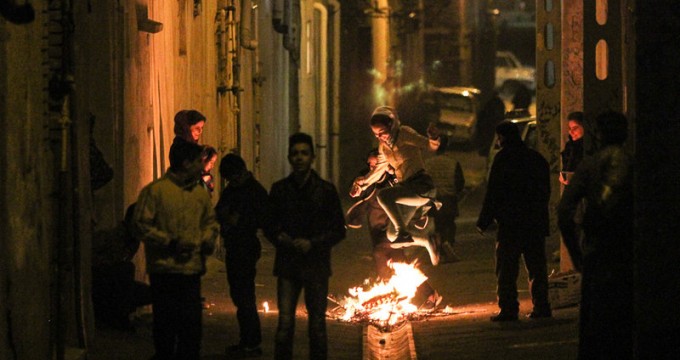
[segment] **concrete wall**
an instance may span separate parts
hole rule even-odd
[[[48,359],[54,353],[49,344],[83,347],[88,338],[95,335],[90,300],[90,237],[93,230],[113,227],[121,220],[126,206],[135,201],[141,188],[164,173],[169,165],[168,153],[173,137],[173,116],[179,109],[197,109],[208,118],[201,143],[214,145],[222,155],[237,150],[266,186],[287,175],[289,170],[286,158],[289,129],[288,53],[283,48],[283,37],[272,28],[271,1],[260,1],[256,21],[259,25],[258,53],[239,46],[240,35],[237,31],[220,39],[218,12],[233,4],[236,9],[229,21],[237,29],[240,21],[241,1],[204,1],[195,10],[193,1],[128,0],[117,2],[95,0],[85,3],[75,2],[72,9],[73,37],[68,53],[48,51],[49,44],[60,39],[47,36],[50,12],[46,12],[47,1],[35,1],[37,20],[27,25],[13,25],[0,18],[0,117],[5,127],[0,133],[0,226],[3,230],[0,254],[0,359]],[[49,66],[56,72],[65,56],[70,60],[73,84],[68,110],[72,122],[67,129],[70,152],[66,154],[65,196],[59,197],[60,134],[58,121],[61,102],[48,100]],[[89,184],[89,125],[94,117],[93,138],[114,171],[114,179],[99,190],[91,191]],[[59,308],[51,301],[57,280],[61,281],[63,305]],[[136,259],[138,278],[144,278],[145,266],[141,250]],[[218,92],[218,85],[239,86],[239,91]],[[228,40],[233,51],[225,56],[223,50]],[[61,328],[55,328],[56,315],[62,315]],[[57,241],[60,237],[65,241],[57,254]],[[154,22],[162,23],[162,29],[153,30]],[[55,105],[56,113],[49,113],[49,105]],[[63,271],[55,273],[55,261]]]
[[[52,256],[55,243],[57,196],[56,165],[59,158],[55,156],[54,147],[57,133],[50,131],[49,126],[56,125],[46,118],[47,106],[47,79],[46,54],[40,51],[46,43],[42,37],[46,34],[44,14],[38,11],[36,20],[28,25],[14,25],[0,18],[0,117],[3,129],[0,133],[0,235],[0,331],[0,359],[49,359],[50,319],[50,287],[55,279],[52,275]],[[40,11],[46,6],[45,1],[36,1],[32,4]]]

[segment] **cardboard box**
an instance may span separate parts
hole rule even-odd
[[[548,280],[549,300],[553,309],[577,305],[580,301],[581,295],[581,274],[577,272],[560,273],[551,273]]]

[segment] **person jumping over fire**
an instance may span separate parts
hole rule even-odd
[[[354,229],[361,228],[365,220],[368,225],[369,234],[373,245],[373,250],[372,254],[377,275],[383,282],[388,282],[395,273],[392,263],[411,263],[403,248],[392,248],[391,243],[387,238],[387,229],[390,221],[386,213],[377,201],[376,194],[382,188],[394,186],[396,179],[393,171],[385,172],[383,177],[360,194],[359,201],[346,212],[346,227]],[[416,290],[416,294],[411,302],[422,310],[434,310],[441,302],[443,298],[426,279]],[[361,171],[360,176],[364,175],[376,167],[378,160],[378,149],[374,148],[368,153],[366,161],[367,168]]]
[[[437,265],[439,261],[438,239],[433,232],[432,219],[427,217],[425,209],[439,204],[435,199],[436,192],[432,179],[424,170],[423,151],[435,152],[441,148],[442,139],[437,128],[431,123],[427,130],[428,137],[423,136],[410,127],[402,125],[395,110],[387,106],[380,106],[373,111],[370,121],[371,130],[379,141],[377,166],[364,176],[357,177],[354,181],[350,195],[357,198],[367,188],[378,181],[388,172],[393,171],[396,178],[395,186],[381,188],[376,195],[379,203],[391,221],[387,234],[388,240],[392,243],[392,247],[423,246],[428,250],[432,264]],[[418,226],[412,223],[419,211],[427,223]]]

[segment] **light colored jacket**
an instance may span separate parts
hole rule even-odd
[[[219,228],[208,192],[195,182],[188,183],[169,170],[165,175],[146,186],[141,192],[138,199],[133,219],[137,236],[145,245],[147,268],[147,273],[170,273],[190,275],[204,273],[205,269],[205,257],[213,251]],[[178,243],[185,245],[186,251],[178,251],[174,245]]]
[[[386,115],[393,118],[391,132],[393,141],[391,145],[380,142],[379,147],[379,153],[377,166],[365,176],[365,183],[370,184],[374,183],[380,179],[390,166],[394,169],[398,182],[402,182],[408,179],[425,168],[422,151],[436,152],[440,145],[440,139],[431,139],[420,134],[409,126],[401,125],[396,113],[390,107],[379,107],[372,115],[381,114]]]

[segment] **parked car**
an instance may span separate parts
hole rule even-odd
[[[521,138],[528,147],[535,150],[537,149],[537,135],[536,120],[535,116],[531,116],[527,117],[523,117],[509,120],[517,124],[519,128]],[[494,138],[491,144],[487,159],[487,171],[486,178],[488,179],[491,167],[495,156],[500,151],[500,147],[498,143],[498,135],[494,133]]]
[[[495,89],[504,94],[511,95],[515,93],[520,84],[525,86],[532,91],[536,90],[535,68],[530,66],[523,65],[520,60],[516,57],[514,53],[507,51],[499,51],[496,53],[495,76]]]
[[[470,144],[474,143],[477,132],[478,113],[480,109],[480,96],[481,92],[478,88],[470,87],[456,86],[454,87],[446,87],[434,88],[432,92],[435,106],[437,110],[437,116],[436,123],[438,128],[454,142]]]

